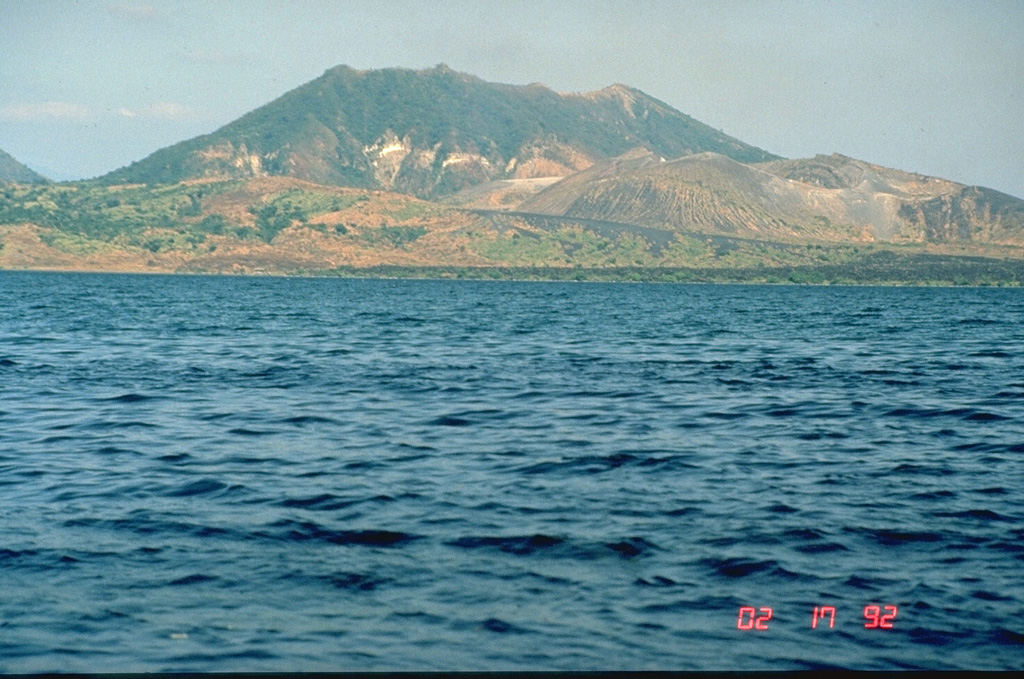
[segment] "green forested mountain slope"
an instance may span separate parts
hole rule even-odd
[[[668,159],[702,151],[713,151],[744,162],[766,161],[777,157],[728,136],[631,87],[617,85],[586,94],[560,94],[540,85],[518,86],[490,83],[442,66],[425,70],[390,69],[359,71],[341,65],[210,134],[175,144],[102,178],[111,183],[135,182],[164,183],[202,177],[235,178],[278,174],[329,185],[387,189],[427,197],[445,196],[465,187],[494,179],[568,175],[599,159],[616,156],[639,146]]]

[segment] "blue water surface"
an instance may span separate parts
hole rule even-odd
[[[805,287],[193,277],[0,272],[0,672],[423,670],[792,669],[833,666],[861,669],[1021,669],[1024,652],[1024,290]],[[896,607],[891,628],[872,627],[871,606]],[[834,607],[834,625],[811,623],[815,607]]]

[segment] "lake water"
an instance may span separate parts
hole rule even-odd
[[[1024,650],[1024,290],[538,283],[145,276],[0,272],[0,672],[695,669],[914,668],[1021,669]]]

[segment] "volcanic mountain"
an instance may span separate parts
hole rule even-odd
[[[837,154],[806,159],[744,163],[714,152],[694,154],[667,161],[646,150],[640,150],[602,161],[554,184],[522,203],[518,211],[674,230],[773,240],[805,240],[835,242],[878,241],[913,243],[971,243],[1024,244],[1024,201],[1000,192],[878,166]]]
[[[624,280],[669,280],[918,283],[1024,285],[1024,201],[995,191],[883,167],[837,154],[788,161],[729,137],[636,90],[619,84],[586,94],[561,94],[542,86],[496,85],[442,66],[422,71],[399,69],[359,71],[340,66],[212,133],[176,144],[97,180],[29,186],[15,181],[0,189],[0,268],[364,275],[414,275],[585,278]]]
[[[708,151],[741,162],[769,161],[778,157],[734,139],[629,86],[619,85],[584,94],[561,94],[538,84],[519,86],[491,83],[441,65],[427,70],[390,69],[361,71],[340,65],[216,131],[169,147],[101,178],[108,183],[168,183],[197,178],[243,178],[268,175],[288,176],[322,184],[396,191],[436,199],[487,181],[568,175],[638,147],[668,159]]]
[[[13,183],[22,183],[26,184],[47,182],[48,180],[21,163],[2,150],[0,150],[0,182]]]

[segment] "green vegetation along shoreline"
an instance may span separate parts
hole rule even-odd
[[[62,273],[189,276],[252,276],[367,279],[523,281],[552,282],[601,282],[789,285],[911,287],[1024,287],[1024,260],[1000,260],[977,257],[959,257],[940,255],[897,255],[883,251],[872,255],[870,260],[838,265],[739,268],[631,267],[590,268],[576,267],[429,266],[382,265],[361,267],[345,266],[325,270],[315,269],[284,272],[260,270],[210,271],[195,270],[155,271],[49,268],[0,268],[0,272],[39,272]]]
[[[938,286],[1021,287],[1024,283],[1024,260],[1001,260],[978,257],[961,257],[928,254],[900,255],[889,252],[877,252],[858,261],[835,265],[738,268],[625,267],[615,268],[549,267],[460,267],[454,266],[426,267],[385,265],[369,267],[341,267],[332,270],[300,272],[305,275],[352,278],[504,280],[605,282],[670,282],[736,284],[870,285],[889,286]]]
[[[545,215],[460,208],[393,193],[321,186],[286,178],[265,177],[251,180],[217,180],[169,185],[102,185],[89,183],[0,186],[0,270],[283,275],[377,278],[449,278],[454,279],[866,285],[1019,286],[1024,285],[1024,249],[1012,243],[920,243],[783,241]]]

